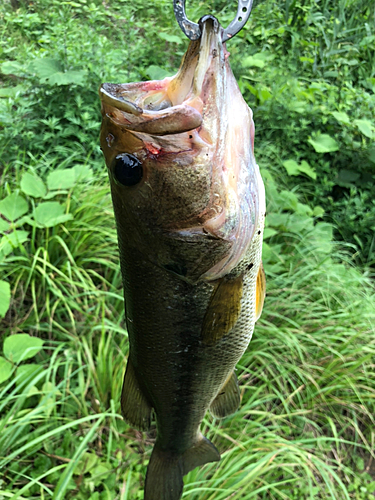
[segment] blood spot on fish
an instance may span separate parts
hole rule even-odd
[[[151,155],[156,156],[160,153],[160,149],[158,148],[153,144],[148,142],[144,142],[146,148],[149,153],[151,153]]]
[[[115,137],[110,133],[109,133],[106,138],[106,141],[109,148],[111,147],[115,139]]]

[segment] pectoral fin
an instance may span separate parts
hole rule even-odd
[[[241,399],[240,394],[237,378],[234,371],[228,378],[221,390],[212,403],[210,407],[210,411],[212,415],[216,418],[223,418],[236,412],[240,404]]]
[[[243,278],[242,275],[234,279],[229,280],[222,278],[213,293],[203,322],[202,331],[202,340],[205,345],[212,346],[231,330],[234,326],[239,316],[241,307],[241,299],[243,291]]]
[[[148,430],[151,422],[151,407],[144,395],[140,387],[136,377],[134,368],[129,358],[128,361],[121,396],[121,408],[124,419],[131,425],[140,430]]]
[[[259,269],[257,277],[256,286],[256,307],[255,311],[256,313],[256,317],[255,321],[257,321],[261,315],[263,307],[265,297],[266,289],[266,278],[264,268],[263,269],[263,264],[261,262]]]

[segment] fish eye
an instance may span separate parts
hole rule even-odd
[[[120,155],[116,156],[114,165],[113,170],[114,176],[117,182],[125,186],[133,186],[140,182],[142,178],[143,174],[143,168],[141,163],[135,156],[130,154],[125,153]]]

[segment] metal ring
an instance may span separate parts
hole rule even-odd
[[[222,40],[223,43],[232,38],[244,27],[250,15],[252,8],[253,0],[238,0],[238,7],[236,16],[226,29],[224,30]],[[185,10],[185,4],[186,0],[174,0],[174,11],[176,19],[181,29],[190,40],[198,40],[201,36],[201,30],[198,24],[188,20]]]

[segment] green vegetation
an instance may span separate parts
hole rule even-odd
[[[267,189],[268,211],[263,260],[267,276],[267,299],[251,343],[237,369],[244,402],[237,414],[220,422],[207,415],[202,431],[222,451],[222,462],[193,470],[185,479],[184,497],[193,500],[305,500],[332,499],[371,500],[375,493],[374,452],[375,379],[374,292],[370,266],[374,263],[375,196],[374,169],[375,40],[373,3],[363,0],[263,1],[255,7],[247,27],[229,45],[232,65],[245,97],[254,110],[257,131],[256,154]],[[115,0],[109,1],[14,0],[0,4],[0,149],[1,153],[0,212],[0,499],[140,500],[154,433],[141,433],[124,423],[119,413],[119,398],[128,348],[113,214],[105,170],[98,144],[100,118],[97,88],[102,81],[122,82],[161,77],[176,71],[187,44],[173,19],[172,1]],[[234,4],[221,0],[202,2],[188,1],[188,14],[193,20],[211,11],[226,25],[233,15]]]

